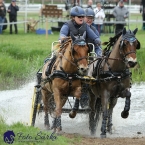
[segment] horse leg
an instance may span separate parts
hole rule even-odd
[[[96,127],[98,123],[100,116],[101,102],[100,98],[96,98],[94,94],[90,91],[89,92],[90,96],[89,101],[89,105],[91,109],[90,113],[89,114],[89,127],[91,135],[95,136],[96,132]]]
[[[102,102],[103,116],[102,117],[101,135],[100,136],[101,136],[101,138],[106,138],[106,127],[107,127],[107,119],[108,119],[108,109],[107,109],[107,106],[108,106],[108,99],[107,96],[105,97],[105,95],[101,97],[101,102]],[[106,94],[107,95],[107,94]]]
[[[129,114],[130,106],[131,99],[130,101],[131,93],[129,90],[129,89],[127,89],[122,92],[122,96],[126,96],[125,105],[124,109],[121,114],[122,119],[123,118],[127,118]]]
[[[61,95],[58,89],[53,90],[54,94],[52,95],[54,95],[54,99],[56,106],[54,112],[54,117],[56,118],[60,116],[61,116],[62,110],[61,96]]]
[[[112,128],[113,124],[112,123],[112,119],[113,109],[117,102],[117,98],[110,98],[109,104],[108,117],[107,129],[107,133],[108,131],[111,135],[112,133]]]
[[[79,108],[79,99],[76,98],[75,101],[74,105],[70,113],[69,114],[70,119],[71,118],[75,118],[76,115]]]
[[[60,116],[56,116],[53,120],[52,122],[52,126],[51,129],[54,129],[54,133],[55,131],[58,135],[62,129],[61,120],[61,114]],[[61,107],[62,108],[63,107],[67,99],[67,98],[62,99],[61,97],[61,103],[60,101]]]
[[[54,118],[52,122],[52,127],[50,128],[54,130],[54,132],[58,133],[62,130],[61,121],[61,116]]]
[[[49,119],[48,112],[48,104],[49,94],[51,94],[47,91],[42,89],[41,91],[42,95],[42,99],[44,104],[44,110],[45,114],[44,119],[44,125],[47,130],[50,129]]]
[[[77,87],[73,95],[73,96],[77,97],[76,98],[73,108],[69,114],[70,119],[71,118],[75,118],[76,115],[79,108],[79,102],[80,102],[79,98],[80,98],[82,93],[81,92],[81,87]]]

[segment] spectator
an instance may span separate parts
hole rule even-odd
[[[124,6],[124,1],[122,0],[120,0],[119,3],[120,4],[113,9],[113,14],[116,19],[116,20],[115,35],[119,33],[121,30],[122,32],[122,30],[124,27],[125,23],[125,19],[129,17],[129,12],[127,8],[125,7]]]
[[[17,11],[19,11],[19,8],[16,4],[16,0],[12,0],[10,5],[9,6],[7,11],[9,14],[9,21],[10,23],[15,22],[14,26],[15,28],[15,34],[17,34],[18,33],[17,24],[16,25],[17,19]],[[13,33],[12,28],[12,24],[10,24],[10,34],[12,34]]]
[[[92,0],[88,0],[88,3],[87,8],[89,8],[93,9],[92,4],[93,6],[93,1]]]
[[[101,35],[101,34],[103,30],[103,22],[105,18],[105,14],[103,9],[101,7],[101,3],[97,3],[96,8],[94,10],[95,16],[94,25],[98,31],[100,35]]]
[[[69,0],[66,0],[65,5],[65,9],[67,12],[67,16],[65,17],[69,17]]]
[[[2,34],[3,27],[2,22],[3,24],[5,19],[6,13],[6,8],[4,4],[3,0],[0,0],[0,34]]]

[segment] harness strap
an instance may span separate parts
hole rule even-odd
[[[77,73],[74,73],[70,74],[63,72],[65,71],[56,70],[48,77],[52,80],[55,78],[59,78],[69,81],[70,80],[74,80],[78,79],[77,75],[78,77]]]
[[[114,72],[106,71],[101,74],[100,75],[101,78],[97,81],[101,82],[105,82],[115,80],[118,82],[120,82],[122,80],[132,76],[132,74],[128,69],[122,72]]]

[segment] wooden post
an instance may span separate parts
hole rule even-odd
[[[46,20],[45,24],[46,22],[46,29],[45,27],[46,31],[46,38],[48,38],[48,16],[45,16]]]
[[[56,8],[58,7],[55,5],[45,5],[44,7],[43,5],[42,12],[42,13],[45,17],[46,31],[46,38],[48,38],[48,17],[59,17],[57,18],[62,17],[62,10]]]

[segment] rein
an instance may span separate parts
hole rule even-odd
[[[110,58],[105,56],[101,56],[103,57],[97,58],[89,63],[88,65],[89,65],[100,59],[104,59],[109,60],[107,59],[114,60],[123,61],[125,59],[115,58]]]

